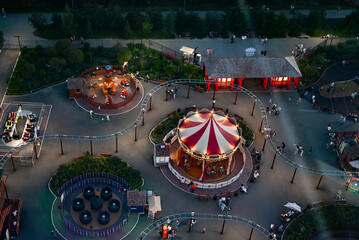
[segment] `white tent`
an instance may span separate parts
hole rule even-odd
[[[293,210],[300,212],[302,212],[301,209],[301,208],[298,204],[294,203],[292,203],[288,202],[288,203],[284,205],[286,207]]]
[[[157,212],[162,210],[161,205],[161,201],[160,196],[149,196],[148,199],[149,208],[148,211],[148,217],[154,218],[154,217]]]
[[[351,166],[355,168],[359,168],[359,160],[356,160],[349,162]]]
[[[182,46],[180,50],[180,51],[189,55],[192,55],[194,53],[195,49],[183,46]]]

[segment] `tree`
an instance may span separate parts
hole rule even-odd
[[[58,58],[51,58],[49,61],[50,68],[57,71],[61,71],[67,64],[66,60]]]
[[[151,32],[151,31],[153,27],[152,22],[151,24],[150,19],[146,19],[142,24],[143,36],[148,37]]]
[[[68,39],[64,39],[57,41],[55,45],[57,51],[59,55],[63,55],[64,51],[67,50],[67,49],[72,47],[71,41]]]
[[[171,12],[167,13],[167,14],[165,18],[165,26],[166,32],[170,35],[168,36],[173,36],[174,32],[175,18],[173,13]]]
[[[18,63],[20,71],[19,72],[21,78],[23,79],[27,79],[31,78],[36,71],[36,70],[35,66],[24,59],[20,59]]]
[[[58,28],[61,27],[62,22],[62,18],[60,14],[56,13],[53,13],[52,18],[52,22],[54,26],[54,27]]]
[[[228,23],[228,19],[227,15],[223,14],[222,17],[222,27],[221,32],[222,38],[227,38],[229,37],[228,30],[229,25]]]
[[[70,65],[76,64],[83,63],[84,59],[84,55],[82,51],[79,49],[77,49],[73,47],[65,50],[64,55],[67,61]]]
[[[90,21],[88,20],[90,19],[87,19],[85,29],[85,36],[87,37],[91,36],[92,32],[92,25]]]
[[[74,15],[68,5],[66,4],[65,8],[64,17],[62,24],[62,28],[65,34],[69,36],[76,34],[78,26],[75,20]]]
[[[276,32],[276,33],[274,37],[278,37],[285,38],[287,34],[288,30],[288,20],[285,14],[283,13],[282,13],[277,17],[275,26]]]
[[[128,61],[132,58],[132,54],[131,50],[130,50],[127,48],[121,48],[117,53],[117,61],[121,64],[123,64],[124,61]]]
[[[43,14],[41,13],[35,12],[29,17],[28,18],[28,22],[30,22],[33,27],[38,30],[43,30],[44,28],[47,24],[47,20]]]
[[[125,39],[129,39],[131,37],[132,33],[131,27],[128,21],[126,21],[125,24],[123,32],[123,36]]]

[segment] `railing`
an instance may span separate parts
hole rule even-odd
[[[269,232],[269,231],[253,221],[250,220],[242,217],[230,215],[205,214],[200,213],[202,214],[194,213],[196,214],[188,213],[178,213],[180,214],[176,214],[168,216],[167,216],[159,220],[154,222],[145,228],[139,235],[136,239],[139,240],[147,239],[146,238],[152,231],[158,228],[158,226],[168,221],[168,219],[172,222],[176,220],[191,219],[217,220],[221,220],[220,221],[224,220],[228,221],[237,222],[250,227],[254,229],[268,239],[271,239],[276,240],[276,237]]]
[[[86,185],[91,184],[107,184],[119,189],[121,188],[132,189],[132,188],[127,181],[117,176],[111,174],[105,173],[89,173],[82,175],[78,176],[68,181],[64,184],[60,188],[57,193],[60,197],[63,193],[64,199],[61,203],[61,215],[63,220],[68,228],[73,231],[82,236],[91,237],[106,237],[117,231],[121,229],[124,224],[128,221],[128,216],[119,223],[106,229],[100,230],[87,230],[75,225],[72,221],[67,219],[63,211],[64,207],[63,203],[65,202],[66,197],[70,195],[74,190],[81,188]]]
[[[350,174],[355,174],[355,172],[342,171],[336,170],[330,170],[316,169],[308,167],[303,166],[295,162],[287,157],[282,153],[276,151],[276,145],[270,137],[270,127],[267,116],[266,108],[256,95],[255,95],[250,91],[236,84],[232,84],[234,89],[245,94],[255,101],[257,107],[260,111],[260,116],[263,120],[263,124],[264,134],[265,138],[271,149],[273,153],[277,153],[277,156],[290,166],[299,170],[313,174],[319,175],[340,176],[350,176]],[[113,139],[127,134],[133,130],[141,124],[142,120],[147,112],[140,111],[138,117],[127,127],[114,133],[109,134],[100,136],[93,136],[73,135],[59,134],[40,136],[38,140],[45,140],[60,139],[64,140],[87,141],[100,141]],[[148,105],[150,97],[160,90],[164,88],[169,84],[206,84],[207,82],[201,79],[177,79],[175,80],[171,80],[157,85],[148,91],[148,92],[144,97],[141,104],[141,109],[148,109]],[[2,168],[10,157],[12,152],[16,152],[17,146],[8,151],[8,153],[0,159],[0,168]],[[213,81],[208,84],[215,84]]]
[[[167,56],[173,56],[175,58],[181,59],[182,57],[182,53],[179,51],[174,50],[163,45],[158,43],[151,40],[148,41],[148,46],[149,48],[157,50],[165,54],[167,53]]]

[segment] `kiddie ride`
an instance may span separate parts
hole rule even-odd
[[[23,141],[27,141],[31,140],[34,136],[35,128],[35,124],[37,119],[35,115],[36,114],[31,113],[26,116],[22,116],[22,110],[21,105],[20,105],[17,112],[10,112],[4,125],[4,131],[2,135],[2,138],[5,143],[8,143],[14,140],[18,140],[22,139]],[[22,129],[22,125],[24,125],[23,131],[24,132],[20,133],[19,134],[18,129]]]

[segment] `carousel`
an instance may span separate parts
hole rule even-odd
[[[139,87],[134,75],[126,73],[128,64],[126,61],[121,68],[121,66],[113,66],[109,65],[96,67],[88,70],[79,75],[77,78],[68,78],[68,84],[69,94],[70,98],[81,99],[94,107],[99,107],[103,109],[117,109],[128,105],[135,97],[138,92]]]
[[[189,112],[184,118],[179,121],[176,131],[175,141],[171,145],[171,151],[170,164],[172,168],[179,172],[181,176],[176,175],[179,179],[182,176],[190,180],[209,183],[213,183],[217,184],[221,182],[223,186],[229,184],[225,181],[233,181],[237,179],[242,172],[245,160],[242,144],[241,130],[238,126],[236,120],[220,111],[211,111],[207,109],[203,109],[195,112]]]

